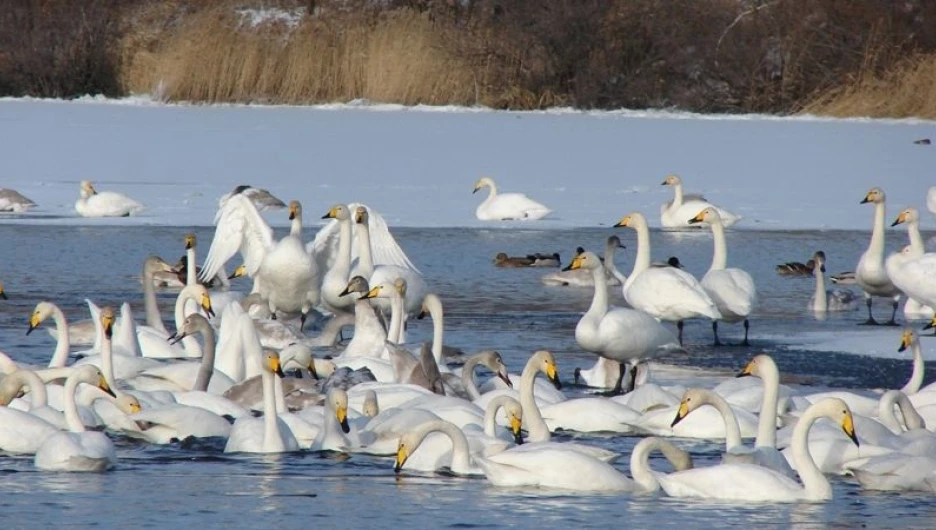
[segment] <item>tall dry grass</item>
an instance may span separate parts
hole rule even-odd
[[[294,28],[282,23],[265,23],[256,27],[243,24],[232,11],[217,9],[186,16],[180,27],[168,32],[168,37],[153,50],[142,53],[138,44],[122,81],[131,92],[152,92],[155,88],[164,99],[207,102],[247,102],[270,101],[293,104],[361,99],[404,104],[474,104],[490,98],[485,92],[486,74],[441,47],[444,29],[424,14],[409,10],[399,10],[378,15],[358,15],[357,19],[336,21],[304,16]]]
[[[895,67],[882,74],[864,69],[843,85],[822,93],[811,102],[804,106],[801,112],[842,117],[857,116],[902,118],[913,117],[936,119],[936,54],[919,54],[899,62]]]

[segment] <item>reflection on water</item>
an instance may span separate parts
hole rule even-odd
[[[437,476],[394,475],[392,459],[355,455],[344,457],[308,453],[277,456],[223,455],[224,441],[211,440],[185,446],[152,447],[120,439],[118,470],[102,475],[39,473],[27,457],[3,457],[0,461],[0,512],[5,521],[46,528],[65,521],[77,525],[124,526],[147,522],[155,526],[364,527],[510,526],[668,528],[757,527],[931,527],[935,509],[929,496],[860,493],[852,479],[832,478],[835,501],[817,505],[736,505],[628,495],[581,495],[533,490],[498,489],[483,480]],[[518,373],[531,351],[545,346],[556,353],[562,379],[569,382],[574,366],[591,366],[594,356],[577,349],[573,328],[592,298],[589,290],[543,286],[539,280],[545,269],[496,269],[491,262],[495,253],[559,252],[566,263],[578,245],[600,252],[608,235],[616,232],[628,247],[617,260],[622,271],[629,273],[637,243],[633,231],[608,229],[571,230],[499,229],[400,229],[394,233],[445,303],[445,341],[471,352],[492,348],[500,351],[512,372]],[[688,321],[685,332],[688,354],[665,359],[669,364],[708,368],[708,373],[732,374],[756,352],[767,351],[777,359],[785,377],[820,385],[866,388],[902,387],[910,371],[909,358],[877,359],[846,352],[814,352],[807,345],[789,349],[781,338],[821,330],[847,336],[865,314],[830,314],[821,322],[804,309],[814,287],[811,279],[782,278],[773,271],[777,262],[804,261],[818,249],[827,252],[829,272],[851,269],[867,243],[867,234],[855,232],[728,232],[729,264],[749,270],[757,284],[760,304],[751,321],[752,347],[712,348],[709,323]],[[115,306],[128,299],[142,315],[139,270],[146,255],[157,254],[173,262],[183,253],[182,238],[191,229],[105,226],[61,227],[0,225],[0,240],[16,253],[5,253],[0,275],[10,299],[0,302],[0,349],[22,362],[47,363],[55,342],[45,333],[24,334],[28,317],[38,300],[54,300],[71,319],[88,318],[84,298]],[[677,255],[689,272],[701,277],[711,262],[712,242],[708,231],[652,233],[654,261]],[[575,439],[624,453],[616,466],[625,473],[636,438],[559,434],[557,440]],[[701,467],[717,462],[724,444],[695,441],[683,443]],[[651,374],[651,380],[712,382],[690,370]],[[431,321],[411,321],[409,332],[414,343],[431,338]],[[741,337],[740,325],[720,327],[722,339],[735,344]],[[162,293],[159,302],[168,319],[174,294]],[[899,329],[861,329],[869,333],[894,334],[893,348],[899,344]],[[210,242],[211,230],[196,228],[200,242]],[[614,289],[611,300],[622,304],[621,290]],[[878,303],[874,309],[884,315],[890,307]],[[567,386],[573,396],[585,390]],[[657,457],[650,465],[665,470]],[[888,242],[895,247],[903,242],[895,237]],[[930,369],[926,381],[936,378]]]

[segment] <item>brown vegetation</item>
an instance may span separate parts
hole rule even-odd
[[[812,112],[932,115],[933,67],[936,48],[936,3],[926,0],[855,2],[851,0],[701,0],[690,2],[661,2],[654,0],[197,0],[10,0],[42,24],[29,25],[0,13],[0,50],[13,49],[11,54],[0,53],[0,92],[66,96],[90,91],[148,93],[173,101],[308,103],[360,99],[407,104],[473,104],[520,109],[567,105],[583,108],[677,108],[707,112]],[[1,35],[17,27],[30,39],[63,40],[66,34],[95,60],[74,63],[73,77],[97,82],[68,83],[60,74],[51,84],[43,72],[49,57]],[[283,8],[294,17],[253,24],[241,10],[255,6]],[[56,30],[70,20],[86,20],[70,33]],[[79,35],[93,27],[104,39],[81,39]],[[47,19],[38,15],[51,6],[65,14]],[[41,52],[63,54],[66,45]],[[19,77],[6,77],[12,63]],[[120,46],[101,47],[116,37]]]

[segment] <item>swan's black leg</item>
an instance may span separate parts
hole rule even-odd
[[[896,326],[898,325],[895,320],[896,314],[898,308],[899,302],[899,298],[895,298],[892,303],[892,315],[890,320],[885,325],[892,326]]]
[[[624,376],[626,373],[627,367],[625,363],[619,363],[620,372],[615,385],[611,392],[611,395],[621,395],[624,393],[622,389],[622,383]]]
[[[684,322],[681,320],[677,322],[678,336],[679,343],[682,347],[683,343],[683,334]]]
[[[630,383],[627,392],[631,392],[635,390],[636,386],[636,381],[638,369],[638,365],[634,364],[631,369]],[[621,367],[622,373],[623,373],[624,368],[623,364]]]
[[[743,323],[744,329],[745,330],[744,339],[742,343],[742,345],[747,346],[749,346],[748,336],[749,328],[749,320],[745,319]]]
[[[303,312],[300,317],[300,332],[302,332],[304,327],[304,325],[307,319],[307,313]]]
[[[866,304],[868,312],[868,319],[864,322],[860,325],[876,325],[878,324],[873,317],[871,310],[872,303],[872,299],[869,295],[866,298]]]
[[[718,326],[717,321],[713,321],[712,326],[714,337],[714,341],[713,345],[716,346],[721,346],[722,344],[719,339],[718,336]]]
[[[581,374],[581,368],[577,367],[574,370],[574,384],[577,384],[576,385],[580,384]]]

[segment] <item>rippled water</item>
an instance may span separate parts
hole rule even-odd
[[[932,527],[934,511],[931,495],[862,493],[851,479],[832,478],[836,499],[824,505],[745,506],[626,495],[576,495],[538,490],[515,491],[495,488],[484,480],[408,474],[395,478],[390,459],[303,453],[272,457],[223,455],[223,441],[157,447],[119,439],[119,468],[106,474],[57,474],[36,472],[29,457],[0,457],[0,518],[17,526],[46,527],[61,523],[157,527],[201,524],[263,527],[484,527],[548,525],[552,527],[751,527],[757,524],[814,527]],[[556,352],[562,379],[570,383],[574,366],[589,366],[595,357],[577,350],[573,335],[575,323],[590,301],[591,291],[544,287],[539,280],[542,269],[495,269],[490,262],[496,253],[561,252],[565,262],[576,245],[601,251],[605,237],[616,232],[630,248],[617,261],[622,270],[629,271],[637,238],[628,230],[399,229],[395,235],[445,303],[446,342],[471,352],[492,347],[502,352],[511,370],[518,373],[530,352],[543,347]],[[665,359],[664,363],[700,367],[729,376],[757,351],[771,352],[785,377],[802,384],[856,388],[900,387],[910,374],[910,360],[855,355],[862,350],[846,340],[850,333],[872,333],[899,346],[899,328],[858,328],[863,311],[816,321],[803,310],[814,286],[810,280],[781,278],[772,269],[777,262],[804,261],[817,249],[827,252],[829,271],[850,270],[867,243],[867,234],[856,232],[772,232],[738,231],[728,233],[729,263],[749,270],[759,289],[760,305],[751,322],[752,347],[711,348],[711,326],[700,321],[686,324],[688,355]],[[83,298],[114,306],[127,299],[141,310],[138,275],[143,258],[154,252],[173,262],[182,252],[184,228],[22,226],[0,225],[0,241],[5,242],[0,275],[10,299],[0,303],[0,349],[25,362],[47,362],[54,343],[45,332],[24,336],[34,304],[45,298],[59,304],[70,318],[87,318]],[[703,274],[712,258],[710,233],[652,233],[656,261],[676,254],[693,274]],[[844,339],[842,351],[810,351],[807,346],[789,347],[796,337],[823,330]],[[581,436],[584,440],[628,454],[637,440],[631,437]],[[719,458],[721,444],[692,441],[689,445],[700,466]],[[409,333],[413,342],[430,339],[430,322],[414,321]],[[722,325],[721,338],[734,345],[741,338],[740,325]],[[210,228],[195,228],[201,242],[210,242]],[[878,300],[875,315],[884,319],[890,307]],[[167,318],[172,294],[163,294],[160,302]],[[889,239],[890,247],[904,242],[902,232]],[[626,472],[627,457],[615,465]],[[568,384],[571,395],[584,393]],[[936,378],[931,368],[925,381]]]

